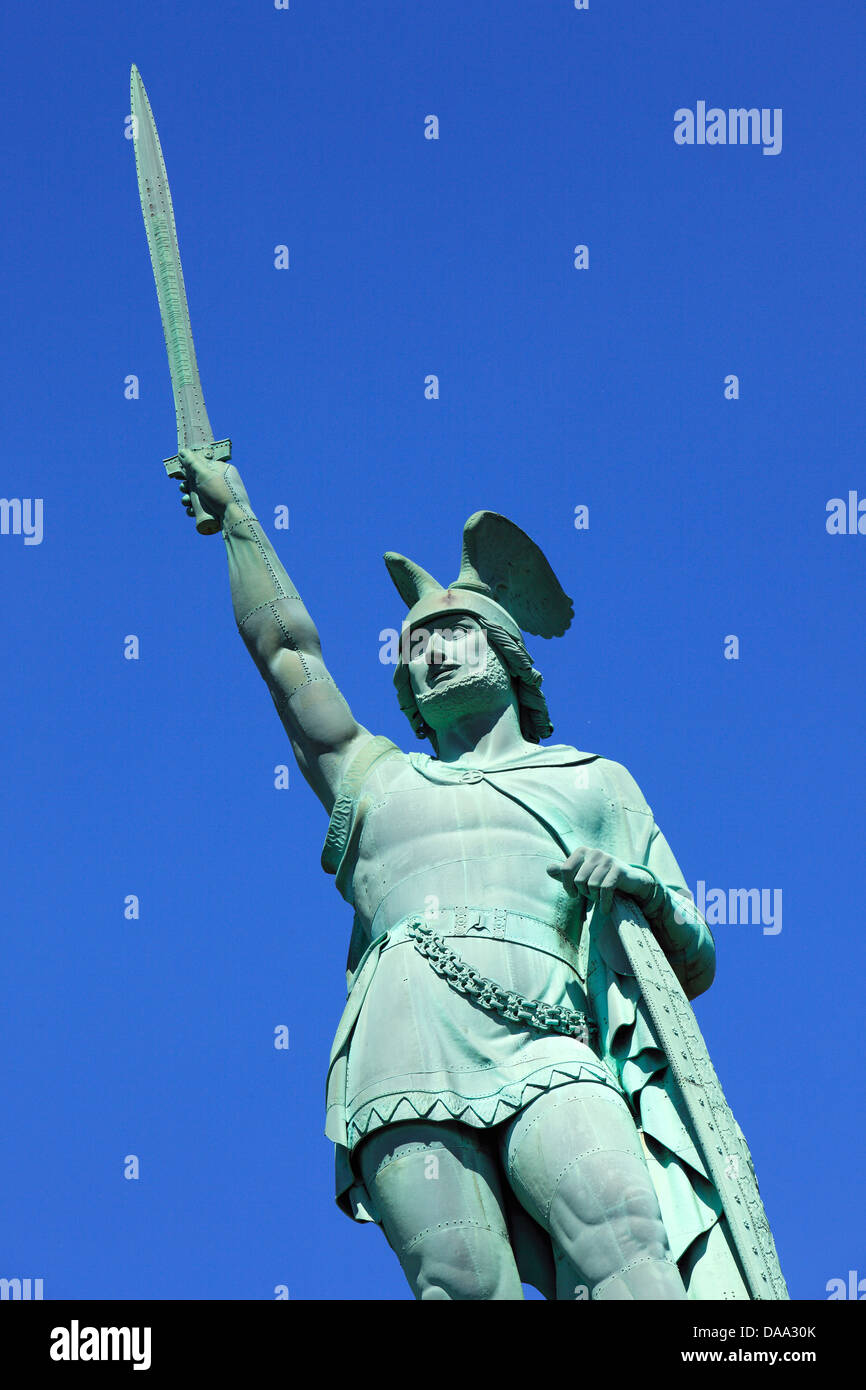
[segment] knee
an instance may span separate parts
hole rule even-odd
[[[511,1247],[496,1230],[466,1221],[455,1221],[421,1232],[403,1253],[401,1261],[419,1300],[486,1301],[522,1299],[523,1294]]]

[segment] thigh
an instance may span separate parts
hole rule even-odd
[[[613,1089],[593,1082],[578,1082],[543,1093],[504,1128],[500,1142],[505,1172],[518,1200],[552,1237],[560,1277],[590,1289],[592,1297],[684,1298],[683,1283],[669,1253],[667,1237],[636,1125],[624,1098]]]
[[[623,1097],[613,1088],[601,1083],[583,1081],[561,1086],[542,1093],[500,1130],[500,1149],[504,1171],[521,1202],[549,1232],[552,1209],[563,1180],[575,1165],[603,1153],[611,1162],[620,1154],[645,1166],[641,1142],[631,1113]],[[591,1193],[585,1193],[587,1207],[591,1206]]]
[[[486,1132],[457,1124],[406,1121],[386,1127],[364,1140],[355,1157],[367,1190],[378,1209],[384,1231],[417,1299],[522,1299],[523,1295],[504,1213],[501,1172],[496,1147]]]

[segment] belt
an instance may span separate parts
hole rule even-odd
[[[477,937],[508,941],[528,946],[551,955],[566,963],[579,975],[580,971],[577,945],[562,931],[540,918],[499,908],[439,907],[435,916],[417,915],[406,918],[385,934],[382,950],[412,939],[409,924],[420,920],[438,936],[444,939],[451,937]]]
[[[583,1012],[563,1006],[528,999],[515,991],[510,991],[483,976],[446,945],[447,938],[476,936],[516,942],[548,953],[577,969],[577,949],[563,934],[540,919],[499,909],[473,909],[439,908],[435,929],[426,918],[419,916],[404,919],[389,933],[382,945],[382,951],[409,941],[453,990],[468,995],[477,1006],[511,1021],[521,1022],[538,1029],[572,1036],[591,1045],[597,1026]]]

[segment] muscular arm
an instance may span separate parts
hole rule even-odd
[[[222,464],[207,470],[197,455],[185,450],[182,459],[195,477],[200,499],[221,521],[227,553],[233,608],[239,631],[270,692],[288,736],[300,770],[330,814],[344,769],[363,743],[373,736],[356,721],[323,662],[318,632],[313,621],[250,506],[249,499],[236,467]]]

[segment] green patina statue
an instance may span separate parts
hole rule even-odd
[[[252,510],[227,440],[214,441],[199,381],[167,178],[152,113],[138,71],[132,67],[131,114],[139,187],[166,340],[177,416],[178,452],[164,463],[201,535],[224,534],[237,626],[273,697],[301,771],[331,817],[321,861],[355,914],[347,967],[348,999],[334,1040],[327,1080],[327,1133],[336,1146],[336,1201],[355,1221],[379,1223],[419,1299],[521,1299],[523,1280],[551,1299],[783,1299],[788,1297],[744,1137],[728,1107],[688,1002],[710,986],[714,971],[713,939],[639,788],[623,765],[566,745],[541,744],[553,732],[540,682],[520,632],[557,637],[569,628],[573,607],[539,548],[506,517],[479,511],[465,524],[460,574],[447,589],[403,555],[384,557],[408,610],[397,655],[395,681],[402,710],[436,754],[408,753],[358,724],[323,663],[318,631]]]
[[[520,631],[560,636],[570,624],[573,609],[542,553],[520,529],[496,513],[478,512],[465,525],[460,576],[446,588],[403,555],[384,557],[408,610],[394,678],[402,710],[437,756],[406,752],[358,724],[323,663],[317,629],[254,514],[235,466],[181,449],[183,503],[193,516],[192,497],[223,528],[237,625],[276,705],[302,772],[331,817],[321,861],[355,914],[348,961],[348,1001],[335,1038],[327,1081],[327,1132],[336,1145],[337,1202],[353,1219],[380,1223],[417,1298],[520,1299],[522,1279],[557,1299],[736,1299],[788,1297],[744,1139],[725,1101],[688,1002],[710,986],[714,971],[714,942],[641,792],[623,765],[566,745],[540,745],[553,732],[540,682]]]

